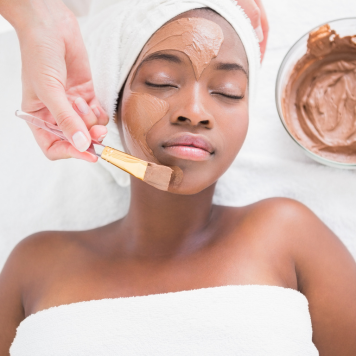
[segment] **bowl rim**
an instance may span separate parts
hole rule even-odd
[[[325,22],[313,28],[307,32],[302,35],[290,48],[284,56],[282,61],[279,67],[277,75],[275,82],[275,102],[279,118],[283,126],[288,134],[297,145],[303,150],[312,158],[318,162],[326,165],[335,167],[340,168],[356,169],[356,163],[345,163],[332,160],[318,155],[302,145],[291,133],[288,128],[285,122],[283,114],[279,108],[278,91],[278,84],[281,78],[281,72],[286,60],[299,42],[305,37],[322,26],[333,23],[346,20],[356,20],[355,15],[350,17],[336,19]]]

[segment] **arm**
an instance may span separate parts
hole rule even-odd
[[[38,300],[38,295],[41,293],[44,281],[51,278],[50,273],[56,261],[56,256],[60,255],[61,247],[61,234],[57,234],[52,232],[41,232],[30,236],[24,239],[13,249],[0,274],[0,356],[8,356],[10,347],[16,334],[16,330],[22,320],[31,314],[33,307]]]
[[[294,257],[299,289],[308,299],[313,329],[313,341],[318,349],[321,356],[356,355],[356,263],[348,251],[338,238],[308,209],[299,203],[294,202],[288,207],[290,225],[289,229]]]
[[[25,317],[22,302],[21,282],[23,270],[22,266],[25,261],[24,259],[22,264],[20,262],[23,255],[23,250],[19,244],[11,253],[3,269],[0,274],[0,356],[8,356],[10,346],[16,334],[16,329],[20,323]]]

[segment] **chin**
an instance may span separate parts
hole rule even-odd
[[[183,170],[183,178],[181,182],[177,184],[171,184],[168,190],[168,192],[175,194],[184,195],[194,195],[199,193],[210,187],[215,186],[216,179],[208,180],[206,176],[204,178],[200,176],[200,177],[196,174],[192,174],[186,173],[185,174]]]

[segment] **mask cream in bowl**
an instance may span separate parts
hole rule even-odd
[[[279,70],[276,86],[276,103],[280,118],[286,130],[298,145],[312,158],[321,163],[339,168],[356,169],[356,18],[351,18],[332,21],[315,29],[303,36],[290,50],[284,59]]]

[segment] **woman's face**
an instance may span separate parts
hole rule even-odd
[[[177,176],[169,191],[180,194],[195,194],[212,185],[228,168],[241,148],[247,132],[248,124],[248,63],[243,45],[236,33],[226,21],[212,11],[200,10],[192,10],[173,19],[154,34],[144,47],[129,76],[124,88],[118,111],[118,124],[123,142],[128,153],[144,160],[173,167]]]

